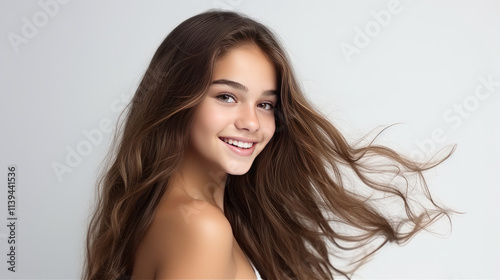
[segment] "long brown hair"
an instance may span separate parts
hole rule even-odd
[[[434,202],[429,192],[422,172],[435,166],[450,156],[455,147],[441,159],[420,163],[410,159],[383,145],[369,144],[349,144],[337,128],[311,105],[304,96],[295,78],[287,55],[273,33],[263,25],[245,16],[234,12],[209,11],[190,18],[183,22],[170,33],[158,48],[126,112],[125,122],[116,133],[115,145],[109,156],[109,166],[99,182],[97,200],[87,235],[86,258],[83,274],[83,279],[122,279],[130,277],[137,247],[152,222],[158,202],[164,193],[170,177],[182,158],[188,142],[187,128],[210,83],[214,62],[230,50],[245,43],[252,43],[260,47],[274,65],[278,74],[279,100],[275,110],[276,133],[254,162],[248,173],[238,176],[228,175],[224,196],[224,212],[232,226],[234,235],[241,247],[265,279],[332,279],[337,273],[349,277],[356,267],[387,242],[403,243],[442,216],[449,217],[450,211]],[[354,249],[361,249],[359,254],[348,257],[346,265],[341,265],[341,258]]]

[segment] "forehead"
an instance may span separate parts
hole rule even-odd
[[[277,79],[276,72],[274,65],[260,48],[253,44],[249,44],[236,47],[230,50],[218,59],[215,63],[212,76],[212,81],[223,79],[235,81],[246,86],[251,90],[276,90]]]

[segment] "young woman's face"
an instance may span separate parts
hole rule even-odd
[[[278,98],[276,72],[273,65],[256,45],[245,45],[233,49],[219,59],[214,66],[212,82],[195,115],[191,128],[191,150],[199,160],[199,163],[208,164],[209,168],[235,175],[245,174],[250,168],[257,155],[261,152],[272,137],[275,131],[274,109]]]

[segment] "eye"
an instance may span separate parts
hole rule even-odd
[[[217,96],[218,99],[223,102],[228,103],[236,103],[235,97],[232,94],[226,93],[222,94],[221,94]]]
[[[259,107],[264,109],[266,110],[270,110],[274,109],[274,106],[270,103],[261,103],[260,102]]]

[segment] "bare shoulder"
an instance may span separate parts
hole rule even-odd
[[[235,275],[233,253],[233,235],[231,226],[224,214],[219,208],[207,202],[190,198],[174,200],[159,206],[145,241],[155,257],[156,268],[155,273],[157,278],[163,279],[190,278],[194,279],[201,278],[231,278]]]
[[[170,234],[179,235],[176,242],[188,237],[192,242],[191,238],[202,241],[203,238],[211,239],[218,236],[228,238],[231,244],[233,238],[231,226],[221,209],[205,201],[190,198],[190,199],[175,202],[165,207],[159,207],[154,222],[158,229],[165,234]],[[218,238],[216,239],[227,240],[224,238]]]

